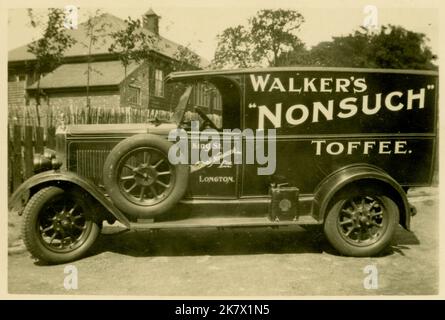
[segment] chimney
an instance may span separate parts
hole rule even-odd
[[[144,28],[149,30],[154,33],[154,34],[159,35],[159,22],[160,16],[159,16],[150,8],[143,16],[143,26]]]

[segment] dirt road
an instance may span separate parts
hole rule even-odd
[[[419,211],[412,224],[413,234],[399,227],[393,246],[381,256],[372,258],[350,258],[337,255],[323,238],[299,228],[226,230],[220,231],[209,229],[202,230],[162,231],[155,233],[136,231],[102,235],[90,256],[70,264],[76,266],[78,277],[78,289],[66,290],[64,284],[66,265],[48,266],[36,264],[27,253],[9,255],[9,293],[57,294],[145,295],[150,296],[284,296],[307,295],[409,295],[437,294],[438,289],[438,218],[437,195],[411,199]],[[377,273],[377,289],[364,288],[365,268],[369,265],[375,266]],[[115,228],[105,232],[116,232]]]

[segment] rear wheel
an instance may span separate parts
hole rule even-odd
[[[40,190],[30,199],[24,210],[24,219],[22,229],[22,235],[26,246],[29,252],[36,258],[45,262],[54,264],[67,262],[75,260],[83,256],[92,245],[96,239],[100,231],[99,223],[93,219],[90,211],[92,206],[90,199],[80,192],[76,190],[66,191],[60,188],[51,186]]]
[[[372,190],[363,190],[348,193],[344,193],[340,196],[336,197],[327,215],[324,225],[324,232],[331,245],[342,254],[350,256],[372,256],[377,254],[390,245],[392,239],[399,221],[399,211],[395,202],[387,196]]]

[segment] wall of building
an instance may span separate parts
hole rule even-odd
[[[155,65],[151,62],[145,62],[128,76],[125,79],[120,85],[119,87],[121,99],[121,108],[127,110],[125,111],[132,115],[130,117],[129,123],[137,123],[144,122],[150,119],[152,120],[156,118],[160,120],[165,120],[170,118],[171,114],[165,103],[166,99],[162,97],[161,98],[154,96],[154,75]],[[135,99],[135,87],[139,93],[139,97]]]
[[[149,104],[150,108],[164,110],[169,111],[173,110],[176,105],[174,102],[175,98],[174,93],[170,89],[172,86],[165,85],[164,81],[163,95],[157,95],[155,90],[156,84],[156,70],[162,70],[164,79],[172,70],[172,60],[164,58],[160,56],[154,55],[150,57],[149,64],[149,89],[150,95],[149,100],[150,100]]]
[[[8,65],[8,105],[15,106],[23,106],[27,104],[28,95],[26,89],[26,87],[32,84],[37,80],[36,76],[33,71],[31,66],[21,65],[10,67]]]
[[[122,106],[126,106],[138,108],[149,109],[165,110],[169,111],[177,105],[178,98],[171,86],[164,85],[164,94],[161,96],[156,94],[155,90],[156,82],[155,74],[157,70],[162,70],[164,78],[172,71],[171,60],[158,58],[151,58],[149,62],[145,63],[126,78],[122,83],[120,87]],[[133,103],[129,100],[132,100],[129,87],[139,88],[140,92],[140,103],[138,104]]]
[[[9,81],[8,84],[8,104],[12,106],[24,106],[26,103],[26,81]]]
[[[149,66],[145,63],[138,68],[129,75],[127,77],[120,85],[121,107],[148,108],[149,104],[149,84],[148,86],[149,78]],[[140,94],[139,103],[135,103],[131,100],[130,95],[130,91],[129,87],[137,88]]]
[[[155,91],[156,81],[156,70],[162,70],[164,79],[172,70],[172,60],[161,57],[151,57],[148,62],[143,64],[129,75],[115,90],[110,91],[109,87],[91,89],[91,105],[94,107],[106,108],[107,107],[128,107],[155,110],[163,110],[170,111],[174,110],[185,87],[178,84],[169,85],[164,83],[163,95],[157,95]],[[55,108],[66,107],[75,107],[77,108],[86,106],[86,94],[84,89],[80,90],[72,88],[57,88],[57,93],[53,90],[44,90],[41,100],[41,105],[49,105]],[[19,81],[19,75],[25,75],[21,70],[9,70],[11,79],[15,81],[8,82],[8,104],[19,106],[35,104],[35,100],[32,95],[36,92],[26,90],[26,86],[34,83],[35,79],[31,74],[26,74],[25,81]],[[135,104],[134,93],[135,91],[128,88],[137,88],[139,91],[139,97]],[[13,77],[14,73],[17,77]]]
[[[46,97],[41,97],[41,104],[50,105],[53,109],[76,108],[82,108],[86,107],[86,96],[85,92],[67,92],[53,93],[49,92]],[[92,107],[97,108],[116,108],[120,106],[120,95],[118,90],[109,91],[91,92],[90,95],[90,102]],[[34,98],[31,98],[30,103],[32,105],[36,104]]]

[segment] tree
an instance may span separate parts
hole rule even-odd
[[[111,33],[114,42],[109,46],[109,52],[117,55],[124,68],[125,77],[126,79],[128,66],[133,62],[139,63],[149,58],[151,49],[153,50],[157,41],[156,37],[143,30],[141,20],[138,19],[134,20],[130,17],[125,20],[126,26],[124,29]]]
[[[239,26],[227,28],[220,34],[217,37],[218,42],[214,57],[213,64],[221,68],[225,67],[234,68],[238,67],[245,68],[254,65],[251,53],[253,49],[250,42],[248,32],[244,27],[239,25]]]
[[[389,25],[382,27],[379,34],[372,38],[369,50],[369,55],[373,57],[373,61],[374,65],[384,68],[397,68],[402,69],[406,68],[417,69],[437,69],[433,62],[438,58],[435,56],[427,45],[428,40],[425,34],[410,31],[398,26]]]
[[[195,53],[190,49],[190,43],[186,46],[179,45],[176,51],[173,56],[176,61],[173,65],[173,69],[176,71],[180,71],[194,69],[201,69],[201,58]]]
[[[283,10],[285,9],[271,10],[267,9],[258,11],[256,15],[248,20],[248,27],[238,26],[225,29],[221,34],[217,36],[218,42],[217,48],[215,54],[214,63],[223,67],[247,67],[261,65],[265,65],[274,66],[278,65],[280,56],[288,52],[302,47],[303,44],[296,34],[304,20],[303,16],[298,12],[294,10]]]
[[[140,63],[149,59],[151,51],[155,48],[157,41],[156,37],[143,30],[141,20],[138,19],[134,20],[129,16],[125,21],[126,27],[118,31],[111,33],[111,36],[114,42],[109,46],[109,52],[117,55],[124,68],[124,77],[126,80],[128,66],[132,63]],[[125,97],[126,90],[125,85],[123,89]]]
[[[437,58],[426,44],[428,40],[424,34],[410,31],[398,26],[389,25],[381,27],[377,32],[372,32],[362,27],[362,28],[348,35],[339,37],[333,37],[332,41],[322,42],[315,46],[311,49],[298,52],[294,52],[290,54],[286,63],[289,65],[306,65],[319,66],[342,67],[383,68],[412,69],[438,69],[433,63]]]
[[[39,111],[41,93],[40,86],[40,82],[42,74],[52,71],[61,64],[65,51],[75,43],[75,41],[71,36],[66,33],[66,29],[64,26],[65,13],[62,9],[52,8],[48,10],[48,19],[43,31],[42,37],[38,40],[33,42],[28,45],[28,52],[32,53],[36,58],[34,66],[34,71],[37,77],[36,104],[36,110],[38,122],[40,126]],[[31,24],[34,28],[41,27],[42,22],[33,15],[32,9],[28,9],[28,14],[31,20]]]
[[[259,61],[265,58],[270,66],[276,66],[278,57],[284,52],[288,52],[303,45],[301,41],[295,34],[299,29],[304,20],[303,16],[296,11],[290,10],[281,10],[261,10],[257,15],[250,20],[251,28],[250,36],[251,40],[254,44],[253,59]]]
[[[102,46],[105,42],[104,36],[106,35],[106,30],[109,25],[108,23],[102,22],[99,18],[100,14],[101,14],[99,9],[92,15],[90,15],[85,23],[85,34],[87,41],[84,43],[80,43],[88,50],[87,59],[87,69],[84,73],[87,75],[86,94],[86,104],[88,112],[87,111],[88,116],[87,123],[90,123],[90,109],[91,105],[90,98],[90,83],[91,73],[95,72],[98,73],[100,72],[92,67],[91,64],[94,60],[92,56],[92,50],[99,42]]]

